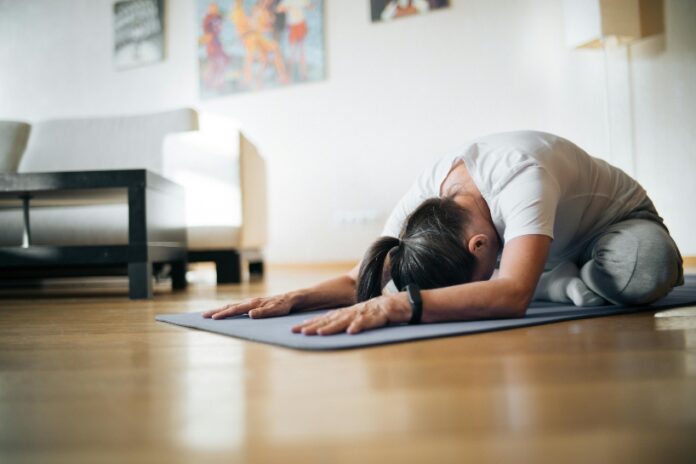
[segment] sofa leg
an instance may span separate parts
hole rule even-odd
[[[263,278],[264,274],[264,264],[263,260],[255,260],[253,261],[249,261],[248,266],[249,274],[251,279],[255,280],[259,280]]]
[[[176,262],[171,262],[171,269],[172,289],[177,290],[185,289],[187,285],[186,277],[187,265],[186,261],[180,261]]]
[[[147,299],[153,297],[152,270],[152,263],[148,262],[135,262],[133,263],[128,263],[129,293],[130,299]]]
[[[241,283],[241,265],[240,254],[236,251],[217,251],[214,261],[216,266],[217,278],[217,284]]]
[[[242,279],[241,258],[240,252],[236,250],[196,250],[188,252],[188,262],[214,262],[216,267],[217,279],[217,284],[241,283]]]

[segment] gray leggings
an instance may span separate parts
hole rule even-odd
[[[682,258],[675,243],[654,208],[636,213],[632,218],[611,225],[591,242],[580,259],[581,279],[590,289],[612,303],[628,305],[649,304],[663,297],[674,287],[684,283]]]

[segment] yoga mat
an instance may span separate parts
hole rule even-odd
[[[687,276],[685,285],[674,289],[669,295],[652,305],[631,307],[611,305],[589,308],[580,308],[568,305],[559,305],[554,303],[534,302],[528,310],[525,318],[485,320],[414,325],[397,325],[376,329],[353,335],[343,334],[328,336],[308,336],[290,333],[291,327],[312,316],[322,314],[325,310],[294,314],[288,316],[254,320],[245,315],[219,320],[205,319],[198,313],[163,314],[157,316],[156,320],[182,326],[264,343],[305,350],[331,350],[355,348],[425,339],[476,333],[537,325],[568,320],[633,313],[643,311],[652,311],[687,305],[696,304],[696,276]]]

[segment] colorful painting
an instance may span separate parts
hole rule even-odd
[[[388,21],[399,18],[426,13],[432,10],[448,7],[451,2],[448,0],[371,0],[371,17],[373,22]]]
[[[324,35],[323,0],[198,0],[199,44],[200,86],[202,98],[208,98],[233,93],[259,90],[324,79]]]
[[[116,69],[125,69],[160,61],[164,59],[164,36],[163,15],[164,9],[163,0],[125,0],[116,2],[113,6],[114,44],[113,62]]]

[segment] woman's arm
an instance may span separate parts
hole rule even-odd
[[[332,279],[327,280],[316,285],[308,288],[290,292],[293,297],[295,304],[293,312],[309,311],[315,309],[335,307],[339,306],[352,305],[356,303],[356,287],[357,275],[359,268],[359,264],[348,273]]]
[[[486,281],[475,282],[442,288],[422,291],[423,309],[422,322],[439,322],[491,318],[522,317],[532,299],[537,282],[544,268],[551,242],[549,237],[541,235],[526,235],[514,239],[507,243],[504,249],[498,278]],[[310,335],[318,334],[325,335],[343,332],[354,333],[392,323],[409,322],[411,315],[411,309],[405,293],[401,293],[378,297],[340,310],[330,312],[294,327],[292,331]]]
[[[423,321],[428,322],[505,317],[523,317],[533,297],[536,286],[547,259],[551,241],[549,237],[541,235],[526,235],[513,239],[504,246],[498,278],[494,279],[438,289],[422,291],[423,307]]]
[[[346,274],[323,282],[311,287],[290,292],[270,297],[249,299],[242,302],[221,307],[203,313],[203,317],[217,319],[248,313],[251,318],[260,318],[286,315],[292,312],[298,312],[321,308],[348,306],[355,304],[356,300],[356,282],[360,264],[359,264]]]

